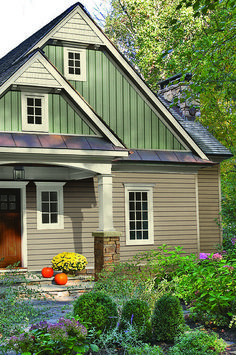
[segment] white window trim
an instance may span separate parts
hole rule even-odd
[[[86,76],[87,78],[86,71],[86,50],[84,49],[73,48],[69,48],[65,47],[64,50],[64,74],[66,78],[70,80],[81,81],[86,81]],[[69,52],[78,53],[80,53],[80,59],[81,71],[80,75],[76,74],[70,74],[68,70],[68,54]]]
[[[37,194],[36,192],[37,198],[37,228],[38,230],[47,229],[64,229],[64,216],[63,195],[63,187],[65,183],[66,182],[35,182],[36,186]],[[48,223],[46,224],[42,223],[42,209],[41,192],[44,191],[49,191],[51,192],[56,191],[58,194],[58,223],[51,223],[53,224]]]
[[[153,213],[153,188],[156,184],[134,183],[124,183],[125,191],[125,209],[126,231],[126,245],[147,245],[154,244],[154,240]],[[130,240],[129,237],[130,233],[129,224],[129,192],[131,192],[132,191],[136,191],[147,192],[148,196],[148,234],[149,238],[146,240]]]
[[[30,93],[26,93],[22,92],[21,94],[22,112],[22,131],[39,132],[47,132],[49,131],[48,114],[48,95],[46,94]],[[40,98],[42,101],[42,124],[36,125],[38,124],[29,124],[27,120],[27,98]]]

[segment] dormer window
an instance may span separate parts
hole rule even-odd
[[[86,50],[82,49],[65,48],[64,51],[64,73],[66,78],[70,80],[82,81],[86,81]]]
[[[48,132],[48,96],[45,94],[40,94],[22,93],[22,131],[43,132]]]

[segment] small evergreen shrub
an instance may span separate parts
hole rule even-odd
[[[122,329],[126,329],[127,323],[129,323],[134,326],[137,330],[139,335],[139,339],[145,341],[151,340],[152,332],[150,317],[151,317],[151,313],[150,308],[147,302],[143,300],[137,299],[132,299],[128,301],[127,301],[122,309],[120,327]]]
[[[152,317],[152,324],[155,340],[162,341],[173,342],[174,338],[179,335],[184,331],[185,322],[181,305],[179,300],[176,296],[168,295],[168,294],[162,296],[156,303],[154,309]]]
[[[223,340],[218,338],[217,334],[215,333],[208,334],[207,332],[198,330],[194,331],[186,332],[175,339],[175,344],[170,350],[168,354],[171,355],[207,355],[214,354],[216,355],[221,353],[225,349],[226,345]]]
[[[103,332],[115,327],[117,323],[118,319],[118,315],[117,308],[116,304],[112,301],[110,297],[105,294],[101,292],[91,292],[89,293],[85,293],[76,300],[74,304],[74,315],[86,328],[91,329],[93,328],[97,331],[101,331]]]

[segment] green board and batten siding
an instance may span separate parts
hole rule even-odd
[[[119,71],[109,60],[105,54],[99,51],[86,50],[87,81],[71,81],[71,83],[84,98],[105,121],[116,134],[122,139],[126,146],[131,148],[148,149],[179,150],[186,150],[183,146],[162,122],[140,96],[134,88]],[[49,45],[44,48],[45,54],[63,75],[64,73],[64,51],[62,47]]]
[[[49,123],[49,133],[64,134],[92,135],[96,135],[91,129],[79,116],[68,104],[61,96],[54,94],[48,94],[48,101],[49,105],[48,109]],[[21,103],[21,92],[8,91],[0,100],[0,131],[10,131],[17,132],[22,130]]]

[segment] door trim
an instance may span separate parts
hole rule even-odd
[[[28,263],[27,254],[27,223],[26,202],[26,185],[27,185],[29,181],[0,181],[0,188],[4,188],[8,189],[12,188],[13,189],[20,189],[21,205],[21,250],[22,260],[21,260],[23,268],[27,268]]]

